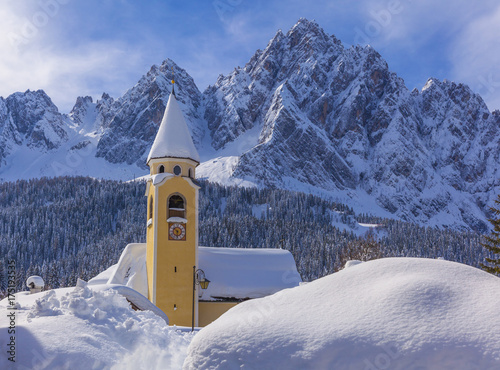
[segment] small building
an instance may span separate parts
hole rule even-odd
[[[177,100],[173,89],[156,137],[150,151],[147,161],[150,171],[146,186],[147,208],[147,219],[146,243],[127,245],[117,265],[113,266],[107,283],[126,285],[140,292],[167,315],[171,325],[186,326],[205,326],[243,300],[262,297],[286,288],[297,286],[301,280],[291,253],[280,249],[246,249],[198,247],[198,192],[200,188],[195,179],[195,172],[200,160]],[[207,289],[200,289],[199,282],[209,284]]]
[[[30,289],[30,294],[40,293],[43,289],[45,284],[43,279],[39,276],[34,275],[29,277],[28,278],[26,282],[27,287]]]

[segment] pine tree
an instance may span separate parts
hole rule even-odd
[[[490,235],[484,237],[484,242],[481,243],[483,247],[489,251],[492,255],[491,258],[485,257],[486,264],[481,263],[482,269],[486,271],[495,275],[500,276],[500,208],[491,207],[490,210],[493,214],[493,218],[489,219],[489,222],[493,225],[494,229]],[[494,204],[500,205],[500,194]]]

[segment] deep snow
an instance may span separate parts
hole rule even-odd
[[[142,368],[155,369],[180,368],[192,334],[167,325],[164,319],[149,311],[134,311],[125,298],[114,290],[97,291],[80,281],[79,287],[65,288],[30,295],[26,293],[18,293],[16,297],[17,303],[15,337],[16,356],[15,363],[8,361],[5,350],[8,343],[6,312],[10,312],[7,308],[6,300],[0,301],[0,345],[2,349],[0,369],[102,369],[138,369]]]
[[[500,369],[500,279],[470,266],[442,260],[410,258],[388,258],[368,262],[350,261],[342,271],[297,287],[283,290],[271,296],[243,302],[194,335],[186,329],[166,326],[165,320],[149,311],[133,311],[124,297],[112,289],[102,290],[102,283],[113,273],[108,269],[93,280],[94,286],[80,281],[76,288],[65,288],[34,294],[23,292],[17,294],[16,345],[16,366],[8,362],[5,350],[8,342],[6,313],[8,300],[0,301],[0,368],[75,369],[179,369],[184,365],[184,369],[389,369]]]
[[[184,369],[233,369],[242,367],[254,369],[500,369],[500,279],[475,268],[442,260],[407,258],[388,258],[358,264],[350,263],[349,267],[339,272],[298,287],[281,291],[271,296],[242,303],[199,332],[192,340]]]

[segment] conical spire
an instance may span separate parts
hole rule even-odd
[[[190,159],[199,163],[200,161],[199,155],[195,147],[190,133],[174,93],[172,92],[168,101],[163,118],[147,159],[147,164],[151,159],[158,158],[183,158]]]

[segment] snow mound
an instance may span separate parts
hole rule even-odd
[[[449,261],[411,258],[387,258],[359,264],[305,285],[279,292],[269,297],[243,302],[200,331],[192,340],[184,366],[185,369],[230,369],[244,367],[259,369],[476,369],[500,368],[500,316],[497,311],[500,306],[500,279],[475,268]]]
[[[100,290],[90,289],[85,282],[80,281],[74,289],[66,288],[68,292],[62,296],[58,290],[48,291],[41,295],[29,309],[27,305],[30,296],[16,295],[21,308],[17,310],[16,321],[16,368],[85,369],[97,369],[114,367],[118,369],[139,368],[147,363],[149,369],[180,368],[192,335],[178,331],[175,327],[169,327],[162,318],[149,311],[134,311],[127,300],[114,289]],[[0,330],[0,345],[5,348],[8,339],[6,330]],[[0,369],[8,369],[11,364],[5,356],[0,356]]]
[[[130,322],[127,324],[133,326],[133,322],[129,320],[130,305],[124,297],[110,290],[104,291],[96,291],[89,289],[83,281],[79,280],[77,285],[73,291],[59,298],[57,296],[55,290],[49,291],[40,298],[36,300],[27,315],[29,323],[35,318],[46,316],[67,315],[73,315],[77,317],[102,324],[111,325],[122,322]]]
[[[362,263],[363,263],[363,261],[357,260],[350,260],[346,262],[344,267],[345,269],[348,268],[358,265]]]
[[[89,280],[87,285],[98,285],[107,284],[110,278],[115,272],[117,268],[118,264],[114,264],[109,267],[105,270]]]

